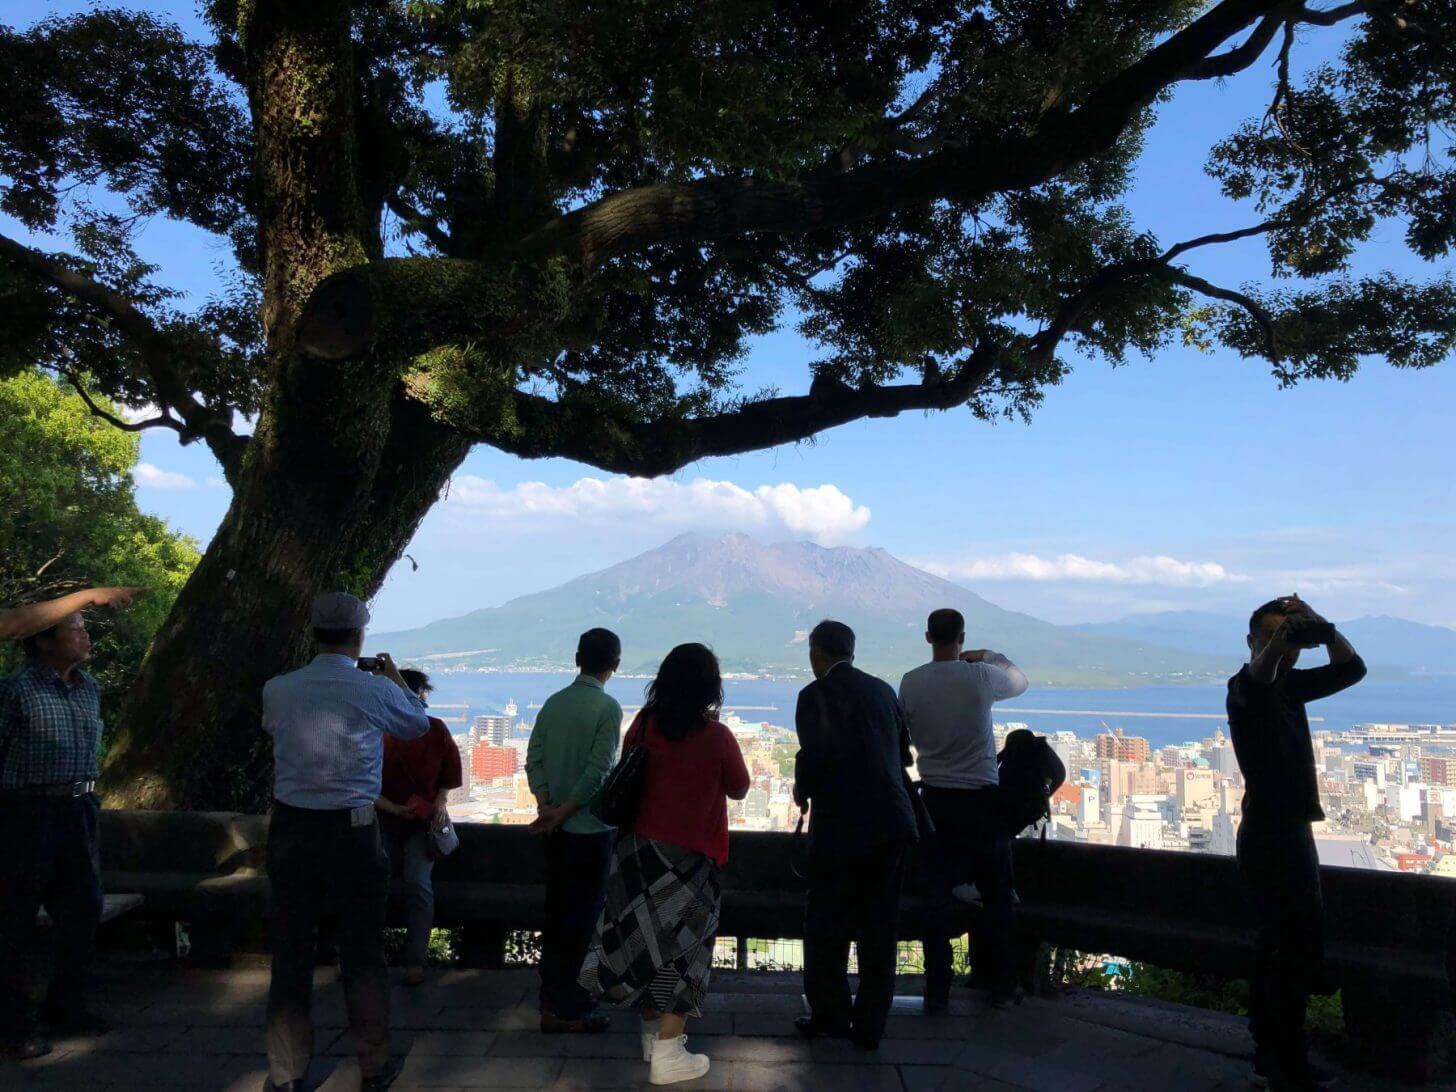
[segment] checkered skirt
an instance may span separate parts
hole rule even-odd
[[[617,841],[606,884],[605,903],[580,975],[580,984],[594,996],[629,1009],[698,1017],[707,994],[714,944],[719,925],[721,890],[718,864],[702,854],[625,832]]]

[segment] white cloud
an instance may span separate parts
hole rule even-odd
[[[165,490],[189,490],[197,488],[196,480],[185,474],[165,470],[147,462],[139,462],[133,470],[133,478],[138,488]]]
[[[947,561],[920,561],[920,566],[937,575],[954,580],[1072,582],[1202,588],[1221,584],[1246,582],[1248,577],[1232,572],[1217,562],[1189,561],[1161,555],[1136,557],[1120,562],[1097,560],[1070,553],[1047,558],[1033,553],[1012,553]]]
[[[713,526],[737,529],[778,528],[826,546],[849,541],[870,522],[869,508],[856,504],[834,484],[802,487],[787,483],[760,486],[750,491],[731,482],[699,478],[687,483],[666,479],[584,477],[568,486],[556,487],[540,482],[524,482],[505,489],[489,479],[464,474],[451,480],[446,503],[474,513],[518,519],[527,516],[571,519],[632,517],[666,525]]]
[[[129,423],[135,424],[141,421],[153,419],[160,415],[161,411],[157,405],[150,403],[144,403],[134,406],[118,404],[117,408],[120,417]]]

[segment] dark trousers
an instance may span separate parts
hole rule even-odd
[[[963,884],[974,883],[982,896],[981,935],[976,938],[976,953],[989,965],[976,968],[994,993],[1005,994],[1014,990],[1012,872],[1010,839],[1000,813],[996,786],[977,789],[951,789],[922,786],[922,796],[936,830],[924,848],[926,997],[942,1000],[948,993],[953,978],[951,939],[959,933],[954,924],[961,911],[952,889]]]
[[[1260,1060],[1270,1067],[1299,1066],[1306,1057],[1304,1026],[1308,998],[1323,978],[1323,912],[1317,852],[1309,823],[1273,821],[1246,816],[1237,834],[1237,857],[1241,875],[1254,910],[1258,930],[1255,973],[1250,983],[1250,1028]]]
[[[605,880],[611,855],[614,834],[610,832],[583,834],[558,830],[543,838],[546,869],[545,919],[541,938],[540,999],[542,1011],[549,1011],[564,1020],[582,1019],[596,1007],[591,995],[577,981],[603,902]]]
[[[816,864],[807,898],[804,947],[804,988],[814,1020],[826,1028],[851,1028],[856,1038],[878,1044],[893,1000],[897,951],[899,907],[908,850],[903,842],[893,842],[831,864]],[[852,1002],[847,975],[850,942],[857,945],[860,987]]]
[[[389,1061],[389,990],[382,945],[388,889],[388,866],[377,823],[351,826],[350,812],[301,809],[274,802],[267,851],[267,868],[272,887],[271,924],[272,964],[265,1037],[271,1080],[277,1085],[304,1078],[313,1049],[311,998],[315,960],[315,928],[325,921],[334,925],[349,1026],[364,1077],[380,1072]]]
[[[54,924],[54,966],[46,1006],[70,1013],[83,1007],[86,981],[95,950],[95,939],[103,902],[99,864],[98,833],[99,804],[95,796],[49,797],[0,792],[0,1039],[22,1038],[35,1031],[42,987],[35,934],[37,913],[43,905]]]

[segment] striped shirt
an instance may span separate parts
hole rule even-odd
[[[263,688],[263,728],[272,736],[275,765],[274,799],[295,807],[322,810],[343,810],[372,805],[381,789],[383,738],[385,733],[404,739],[417,739],[430,729],[425,703],[386,678],[359,670],[351,657],[335,654],[319,654],[304,668],[270,679]]]
[[[0,790],[96,780],[102,733],[99,686],[91,676],[77,669],[74,683],[68,684],[52,667],[32,659],[0,684]]]

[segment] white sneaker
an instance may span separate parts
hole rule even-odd
[[[709,1071],[710,1063],[708,1056],[688,1053],[685,1046],[687,1037],[684,1035],[672,1040],[654,1040],[650,1074],[650,1083],[655,1086],[672,1084],[702,1077]]]
[[[657,1038],[660,1022],[660,1018],[649,1020],[644,1017],[641,1021],[641,1040],[643,1061],[651,1063],[653,1056],[653,1044]]]

